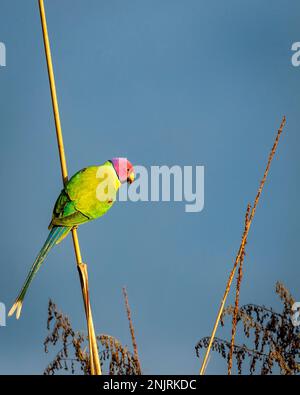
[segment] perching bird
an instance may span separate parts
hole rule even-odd
[[[20,317],[23,301],[30,284],[33,278],[48,254],[52,247],[62,241],[73,228],[81,224],[98,218],[105,214],[111,207],[115,200],[117,192],[122,183],[127,182],[131,184],[134,180],[135,176],[134,169],[131,163],[125,158],[114,158],[99,166],[93,166],[85,168],[78,172],[69,180],[60,194],[55,204],[51,222],[49,226],[50,232],[44,244],[32,266],[24,284],[14,304],[8,314],[10,317],[16,310],[16,319]]]

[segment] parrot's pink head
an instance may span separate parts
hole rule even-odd
[[[128,158],[112,158],[110,161],[112,164],[118,176],[120,182],[123,183],[127,182],[130,184],[134,181],[135,177],[135,174],[133,166],[127,159]]]

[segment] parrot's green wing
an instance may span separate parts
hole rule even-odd
[[[87,222],[89,218],[76,209],[74,202],[70,198],[64,189],[59,196],[55,204],[53,212],[52,219],[51,223],[49,227],[55,226],[71,226],[71,227]]]

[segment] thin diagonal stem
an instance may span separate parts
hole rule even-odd
[[[232,375],[231,374],[233,359],[234,346],[236,331],[237,321],[239,306],[239,299],[241,283],[243,275],[243,265],[245,253],[245,247],[241,255],[238,273],[236,289],[235,303],[234,310],[232,318],[232,332],[231,343],[228,360],[228,375]],[[247,225],[249,218],[250,208],[251,208],[250,204],[248,204],[246,213],[245,218],[245,228],[244,232],[246,231]],[[245,244],[246,246],[246,241]]]
[[[285,115],[282,119],[281,124],[278,130],[276,138],[270,153],[264,175],[262,179],[254,202],[244,234],[235,260],[233,268],[230,274],[227,282],[226,287],[219,309],[215,323],[213,328],[208,347],[207,347],[203,362],[200,371],[200,375],[203,375],[207,361],[213,342],[219,323],[230,289],[235,273],[237,267],[240,261],[242,253],[244,249],[246,241],[256,210],[267,176],[270,168],[271,163],[276,151],[279,141],[281,135],[286,122],[286,118]]]
[[[139,374],[141,374],[141,366],[138,354],[138,350],[137,343],[135,335],[135,332],[131,315],[131,311],[129,303],[127,291],[125,287],[123,287],[123,293],[127,315],[132,340],[133,350],[134,359],[138,370]]]

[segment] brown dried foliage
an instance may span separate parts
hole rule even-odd
[[[300,373],[300,327],[294,327],[291,321],[292,307],[294,300],[290,293],[279,281],[276,285],[276,292],[279,296],[283,304],[283,309],[281,313],[277,313],[271,308],[252,304],[244,305],[238,309],[237,322],[242,324],[244,334],[251,342],[251,348],[244,345],[233,345],[233,354],[237,363],[238,373],[242,374],[245,361],[249,361],[249,370],[250,374],[258,373],[264,375],[280,372],[280,374],[291,375]],[[231,342],[219,338],[215,338],[211,348],[218,353],[229,362]],[[196,346],[196,353],[199,358],[201,348],[207,348],[211,337],[205,337],[200,340]],[[224,310],[221,321],[223,327],[225,316],[234,315],[234,306],[229,306]]]
[[[78,368],[86,375],[90,375],[90,357],[87,351],[88,345],[87,336],[80,332],[75,332],[72,327],[69,318],[57,309],[57,306],[49,299],[47,327],[49,333],[44,342],[45,352],[49,353],[49,346],[61,346],[54,358],[49,364],[43,373],[46,375],[53,375],[62,370],[70,372],[74,374],[78,372]],[[114,375],[134,375],[139,374],[140,368],[136,364],[135,358],[130,351],[115,338],[109,335],[102,334],[97,336],[101,366],[106,368],[107,374]]]

